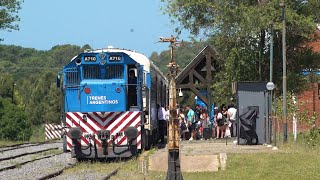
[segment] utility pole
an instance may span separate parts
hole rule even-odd
[[[172,36],[168,38],[160,38],[160,42],[168,42],[170,43],[170,47],[171,57],[170,62],[167,66],[169,70],[169,76],[168,74],[169,82],[169,106],[170,114],[169,118],[168,139],[168,167],[166,180],[182,180],[183,178],[181,172],[180,162],[179,149],[179,120],[177,115],[176,104],[177,99],[176,98],[176,85],[175,78],[177,75],[178,67],[179,67],[173,59],[173,48],[175,45],[179,45],[179,42]]]
[[[286,66],[286,9],[285,0],[283,0],[280,4],[280,5],[282,8],[282,47],[283,65],[283,114],[282,118],[283,122],[283,137],[284,143],[287,143],[287,96],[287,85]]]

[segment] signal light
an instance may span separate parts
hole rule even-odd
[[[84,92],[87,94],[90,94],[91,90],[89,87],[85,87],[87,88],[84,88]]]
[[[116,88],[116,92],[119,93],[121,92],[121,90],[118,86],[118,88]]]

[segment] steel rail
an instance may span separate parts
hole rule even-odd
[[[35,154],[43,152],[52,150],[57,149],[59,149],[59,147],[54,147],[56,148],[51,148],[38,151],[32,152],[23,153],[15,156],[6,157],[4,158],[0,158],[0,162],[3,161],[13,159],[24,156],[28,155]]]
[[[18,167],[26,164],[32,162],[48,158],[58,155],[62,154],[64,153],[57,153],[59,154],[54,154],[46,156],[45,156],[38,158],[30,160],[15,164],[15,165],[8,166],[3,168],[0,168],[0,172],[11,169],[14,169]]]

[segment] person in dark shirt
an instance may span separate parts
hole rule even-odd
[[[201,113],[201,109],[199,105],[196,105],[195,114],[196,121],[199,121],[200,119]]]

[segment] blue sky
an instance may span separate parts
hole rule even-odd
[[[106,47],[110,45],[116,47],[134,50],[144,54],[149,57],[153,51],[160,52],[168,49],[168,44],[156,43],[161,36],[168,37],[172,34],[175,35],[174,30],[175,26],[170,21],[168,15],[164,15],[160,7],[164,5],[158,0],[64,0],[25,0],[19,13],[21,20],[19,24],[21,30],[12,32],[0,31],[0,38],[4,39],[0,44],[10,44],[33,48],[40,50],[50,50],[54,45],[71,44],[82,46],[88,43],[94,49]],[[187,42],[189,34],[185,32],[179,37]]]

